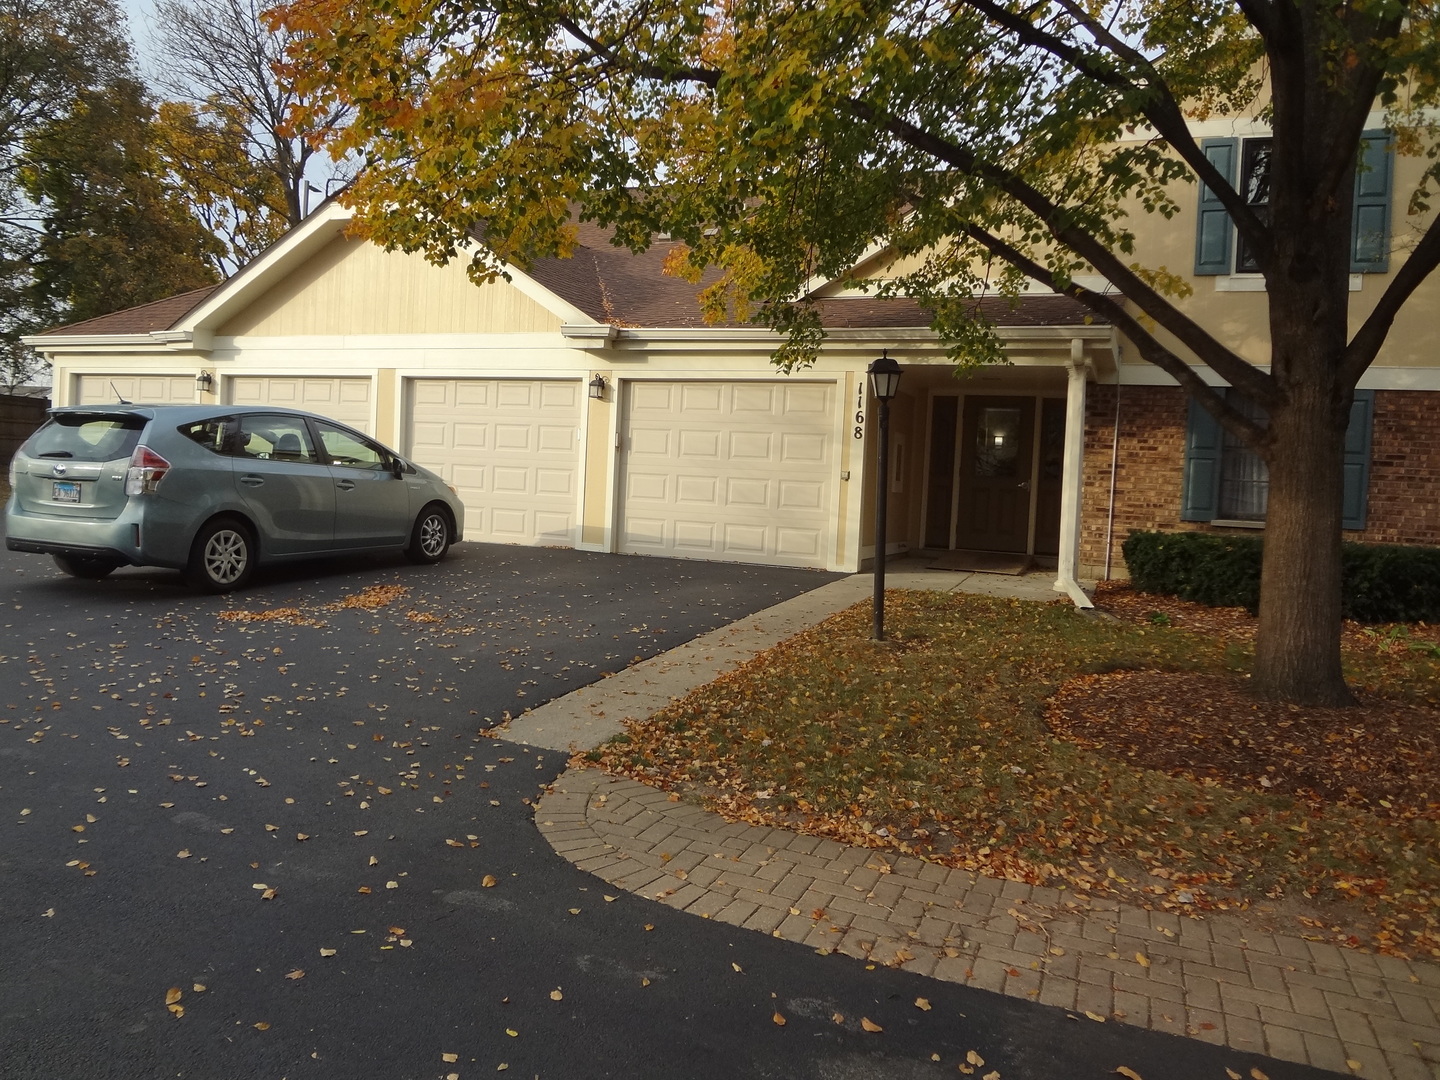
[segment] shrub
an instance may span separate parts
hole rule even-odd
[[[1258,612],[1262,538],[1193,532],[1175,533],[1132,531],[1122,548],[1136,590],[1173,596],[1213,606],[1241,606],[1253,613]],[[1363,622],[1440,622],[1440,549],[1429,547],[1348,543],[1342,544],[1342,609],[1345,617]]]

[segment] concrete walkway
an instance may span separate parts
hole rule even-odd
[[[588,769],[570,769],[536,807],[537,826],[559,854],[608,883],[685,911],[817,948],[1071,1010],[1094,1021],[1120,1021],[1376,1080],[1440,1080],[1440,966],[1396,959],[1262,931],[1234,916],[1183,917],[1097,899],[1078,906],[1057,890],[980,876],[893,853],[853,847],[784,830],[733,823],[651,787]],[[871,577],[856,575],[779,605],[518,718],[506,737],[550,749],[589,749],[619,731],[624,718],[641,718],[769,646],[870,595]],[[1044,600],[1056,599],[1049,575],[1009,576],[902,571],[887,578],[893,588],[938,588]]]

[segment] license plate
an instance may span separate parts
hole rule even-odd
[[[80,503],[80,486],[79,482],[61,481],[52,481],[52,500],[57,502]]]

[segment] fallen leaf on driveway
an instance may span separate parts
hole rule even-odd
[[[985,1064],[984,1059],[974,1050],[969,1050],[966,1054],[966,1062],[973,1066],[980,1067]]]
[[[328,957],[336,955],[337,950],[332,948],[322,948],[318,951],[322,957]]]
[[[458,1062],[458,1053],[441,1053],[442,1061],[446,1063],[453,1063]]]
[[[306,973],[303,969],[294,969],[284,977],[289,980],[298,980],[304,978]]]
[[[261,1021],[254,1024],[253,1026],[256,1030],[263,1031],[269,1030],[271,1026],[269,1022],[265,1022]]]
[[[165,1005],[170,1005],[179,1001],[182,996],[182,990],[178,987],[172,987],[166,992],[165,1001]]]
[[[1084,1014],[1085,1016],[1093,1021],[1103,1023],[1107,1019],[1103,1016],[1088,1010],[1086,1010]]]
[[[915,1006],[923,1011],[931,1011],[932,1007],[928,999],[921,997],[917,997],[914,1002]]]
[[[1117,1074],[1127,1078],[1127,1080],[1143,1080],[1139,1073],[1125,1066],[1119,1066],[1114,1070]]]
[[[551,1000],[558,1001],[563,1000],[563,994],[561,990],[557,988],[557,989],[551,991],[549,995]]]
[[[787,1022],[786,1018],[776,1010],[772,1016],[772,1022],[778,1026],[785,1026]]]
[[[862,1017],[861,1023],[862,1029],[868,1032],[875,1033],[881,1032],[884,1030],[882,1026],[872,1021],[867,1017]]]
[[[742,967],[737,963],[732,962],[732,967],[735,972],[739,973],[743,973]]]
[[[1144,968],[1148,968],[1150,965],[1150,959],[1141,952],[1135,952],[1135,959],[1138,964]]]
[[[497,883],[496,878],[490,874],[485,874],[481,881],[482,887],[487,888],[494,887]]]
[[[183,849],[178,852],[176,857],[182,859],[191,858],[191,852],[187,849]]]

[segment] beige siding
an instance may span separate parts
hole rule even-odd
[[[422,256],[384,250],[366,241],[338,238],[218,330],[221,336],[261,336],[501,333],[553,332],[559,329],[559,318],[503,280],[479,287],[469,281],[462,260],[442,268],[426,262]]]

